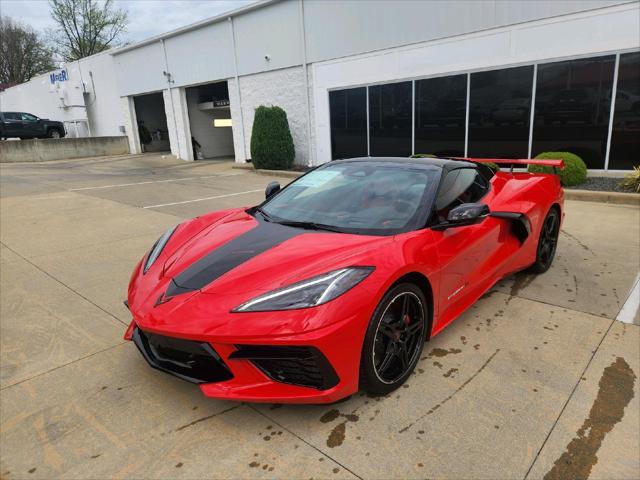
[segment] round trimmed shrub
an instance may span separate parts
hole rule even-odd
[[[569,152],[544,152],[534,157],[537,159],[562,159],[564,162],[564,169],[558,170],[561,182],[563,186],[572,186],[579,185],[585,182],[587,177],[587,168],[583,160],[578,156]],[[528,171],[534,173],[553,173],[554,168],[536,165],[528,165]]]
[[[253,124],[250,148],[253,166],[257,169],[287,170],[292,168],[295,156],[295,151],[286,113],[283,109],[277,106],[268,107],[260,105],[256,110]]]

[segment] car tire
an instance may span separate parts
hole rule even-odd
[[[369,323],[363,344],[360,366],[360,389],[372,395],[384,395],[391,392],[401,386],[411,374],[419,360],[425,342],[427,331],[428,305],[422,290],[412,283],[401,283],[390,289],[384,296],[376,308]]]
[[[550,267],[555,256],[560,229],[560,213],[557,208],[552,207],[546,216],[540,232],[536,254],[536,260],[534,264],[530,266],[528,270],[532,273],[539,274],[546,272]]]
[[[59,130],[54,128],[52,129],[50,129],[47,133],[48,138],[61,138],[62,136]]]

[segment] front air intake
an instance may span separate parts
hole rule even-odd
[[[229,356],[230,360],[248,359],[268,377],[276,381],[289,384],[314,388],[320,390],[327,390],[338,384],[339,379],[334,369],[320,350],[314,347],[301,346],[236,345],[238,349]]]

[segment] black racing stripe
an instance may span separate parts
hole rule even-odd
[[[258,220],[258,225],[254,228],[223,245],[204,256],[175,277],[169,285],[164,296],[165,299],[187,292],[198,290],[211,283],[227,272],[256,256],[296,236],[303,234],[304,230]]]

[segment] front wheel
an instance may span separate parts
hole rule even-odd
[[[560,216],[559,212],[556,208],[552,208],[548,213],[545,219],[540,233],[535,263],[528,269],[533,273],[541,274],[547,271],[550,267],[553,261],[556,251],[560,228]]]
[[[371,319],[365,336],[360,367],[360,385],[363,390],[375,395],[384,395],[400,387],[414,370],[423,348],[426,336],[428,306],[423,293],[416,285],[409,283],[402,283],[389,290],[378,305]]]
[[[49,129],[48,136],[50,138],[61,138],[61,135],[59,130],[55,129],[51,129],[50,131]]]

